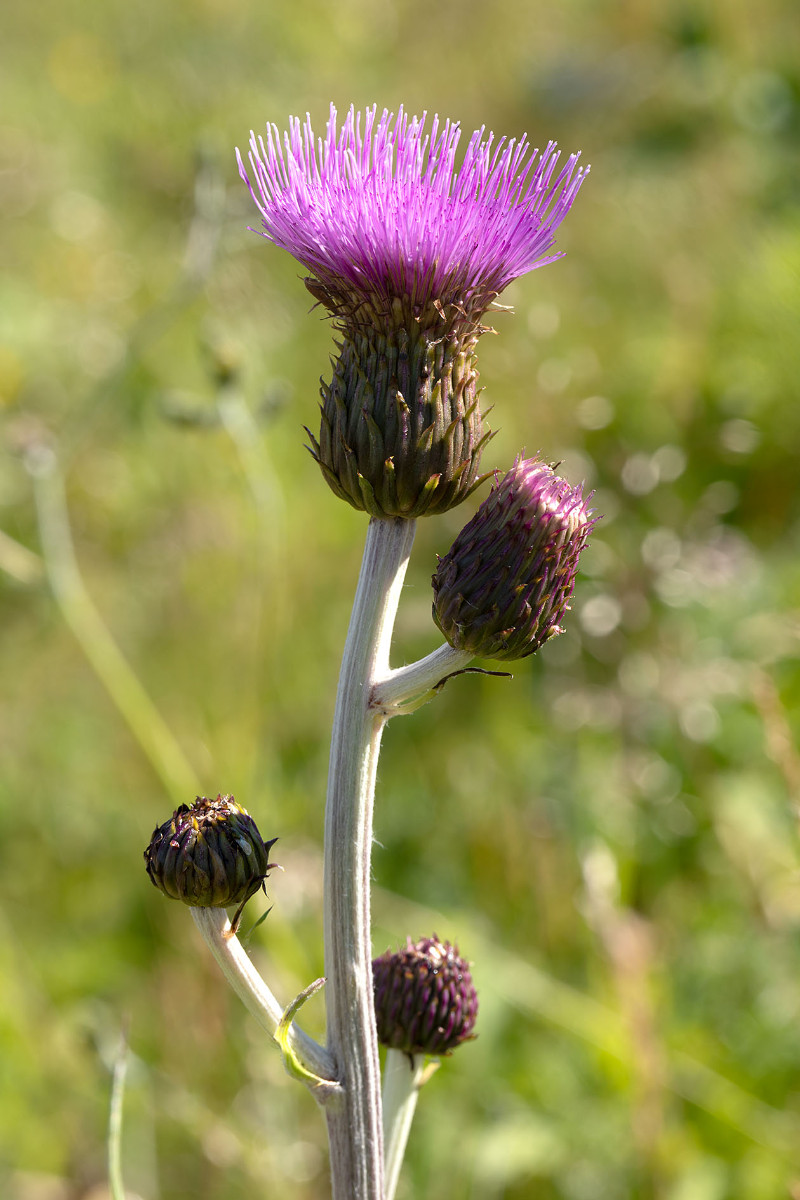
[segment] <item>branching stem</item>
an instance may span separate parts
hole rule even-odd
[[[389,671],[377,680],[373,688],[372,699],[374,707],[382,711],[386,717],[411,711],[433,697],[450,676],[464,669],[472,660],[474,656],[471,652],[453,649],[446,643],[424,658],[401,668]]]
[[[363,559],[341,667],[332,736],[325,828],[325,959],[328,1050],[337,1065],[339,1079],[345,1090],[345,1104],[326,1108],[334,1200],[383,1200],[383,1179],[380,1074],[373,1003],[370,928],[370,868],[374,787],[381,737],[386,715],[372,707],[373,685],[389,673],[389,651],[395,615],[415,532],[414,521],[372,519],[369,523]]]
[[[284,1009],[254,966],[241,943],[232,930],[224,909],[192,907],[191,911],[194,921],[230,985],[244,1003],[250,1013],[267,1032],[272,1039],[277,1041],[276,1032],[284,1017]],[[328,1080],[336,1091],[334,1062],[327,1051],[293,1023],[288,1040],[294,1055],[309,1073],[319,1077],[320,1083]]]

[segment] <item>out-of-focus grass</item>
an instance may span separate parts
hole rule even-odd
[[[0,1191],[14,1200],[63,1200],[104,1193],[109,1092],[122,1027],[130,1040],[122,1155],[127,1189],[149,1199],[325,1196],[324,1131],[317,1112],[219,979],[183,909],[165,902],[146,881],[140,851],[174,801],[91,667],[47,587],[28,464],[49,445],[62,467],[77,559],[92,603],[206,791],[233,791],[278,843],[285,872],[270,887],[274,908],[251,949],[287,1000],[321,972],[320,837],[332,698],[365,522],[330,495],[302,444],[330,349],[330,329],[310,307],[296,264],[246,231],[254,216],[231,159],[250,128],[309,110],[321,129],[329,101],[428,110],[584,151],[594,170],[559,239],[568,258],[515,284],[479,356],[497,435],[487,465],[507,466],[522,444],[595,487],[603,520],[587,553],[568,633],[505,679],[462,677],[424,710],[391,724],[384,745],[376,820],[376,950],[435,929],[472,959],[482,998],[478,1039],[445,1063],[423,1094],[409,1152],[403,1195],[551,1200],[767,1200],[800,1193],[800,892],[797,868],[800,404],[797,7],[789,0],[746,7],[689,5],[431,6],[416,3],[268,6],[241,0],[161,5],[7,5],[3,80],[0,543],[1,677]],[[471,507],[421,524],[398,624],[396,662],[433,648],[429,575]],[[213,368],[216,354],[238,356],[242,389],[219,392]],[[320,1032],[323,1009],[312,1001],[306,1021]]]

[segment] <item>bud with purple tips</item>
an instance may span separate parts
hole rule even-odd
[[[573,593],[579,557],[595,522],[581,489],[558,477],[550,466],[536,460],[518,460],[508,474],[498,483],[439,563],[433,579],[434,601],[433,618],[451,646],[479,657],[507,660],[525,657],[539,649],[548,639],[563,631],[560,625]]]
[[[478,1011],[478,999],[467,962],[460,957],[457,947],[439,940],[434,933],[433,938],[424,938],[415,944],[408,937],[406,947],[394,953],[388,951],[372,961],[378,1041],[387,1047],[411,1054],[447,1055],[460,1043],[471,1038]]]
[[[496,140],[482,128],[472,134],[459,169],[455,166],[460,125],[435,117],[427,133],[425,117],[350,108],[340,128],[332,105],[325,135],[316,140],[309,120],[292,119],[287,134],[269,125],[264,139],[251,134],[249,166],[239,157],[239,170],[261,215],[263,236],[292,254],[311,271],[307,289],[332,315],[340,335],[331,381],[323,384],[320,439],[311,438],[311,451],[334,493],[372,516],[411,518],[446,511],[467,497],[480,480],[479,457],[490,435],[480,410],[475,351],[484,315],[510,281],[561,256],[551,252],[557,229],[569,211],[588,169],[577,170],[577,153],[560,165],[555,143],[533,152],[526,138]]]
[[[225,907],[244,904],[262,885],[269,872],[276,865],[269,862],[269,852],[276,839],[264,842],[252,817],[228,795],[215,798],[198,797],[192,806],[181,804],[170,820],[156,829],[144,854],[147,872],[153,884],[169,897],[195,907]]]

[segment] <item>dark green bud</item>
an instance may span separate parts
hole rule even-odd
[[[480,657],[507,660],[525,657],[540,648],[548,639],[562,632],[561,623],[573,593],[579,557],[595,522],[580,489],[557,477],[551,467],[535,460],[518,460],[508,474],[495,486],[474,517],[458,535],[433,577],[433,618],[451,646]]]
[[[244,904],[263,884],[269,872],[276,865],[269,862],[269,852],[277,838],[264,843],[252,817],[230,796],[218,795],[216,799],[198,797],[192,806],[180,805],[170,820],[156,829],[144,854],[147,872],[153,884],[166,895],[193,907],[225,907]]]
[[[419,308],[407,297],[390,301],[388,312],[375,312],[376,299],[360,299],[345,311],[317,280],[306,285],[337,317],[342,338],[330,383],[322,385],[321,426],[319,442],[309,432],[311,452],[336,495],[373,517],[410,519],[443,512],[462,502],[482,480],[479,471],[481,453],[491,436],[480,409],[474,349],[481,327],[451,303],[448,310],[435,301]]]
[[[445,1055],[462,1042],[471,1038],[478,1011],[478,998],[467,962],[460,957],[457,947],[439,940],[435,934],[414,944],[409,937],[405,948],[394,953],[388,952],[373,960],[373,980],[378,1041],[383,1045],[410,1054]]]

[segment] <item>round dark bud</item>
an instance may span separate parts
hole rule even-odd
[[[373,980],[378,1041],[387,1047],[411,1054],[447,1055],[462,1042],[471,1038],[478,1011],[478,999],[467,961],[460,957],[457,947],[439,940],[435,935],[413,943],[408,937],[406,947],[394,953],[388,952],[373,960]]]
[[[147,872],[153,884],[169,897],[195,907],[225,907],[244,904],[263,884],[269,872],[276,865],[269,862],[269,852],[276,839],[264,842],[252,817],[230,796],[217,795],[216,800],[198,796],[193,805],[180,805],[169,820],[155,830],[144,855]]]

